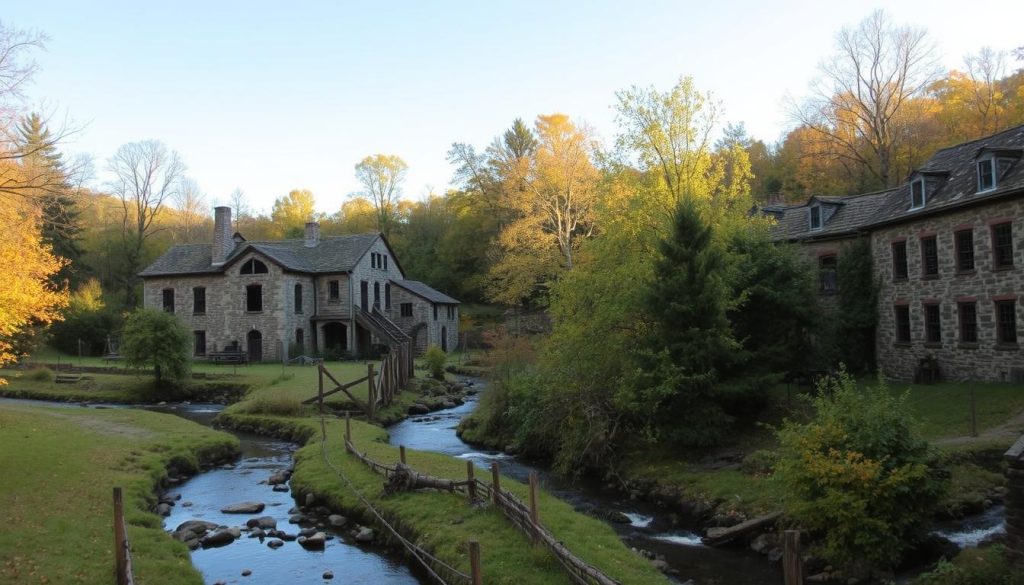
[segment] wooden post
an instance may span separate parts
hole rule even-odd
[[[801,555],[800,532],[797,530],[786,530],[784,536],[784,554],[783,559],[784,577],[785,585],[803,585],[803,568]]]
[[[129,582],[126,577],[127,562],[126,551],[126,538],[123,512],[122,487],[113,487],[114,524],[115,558],[116,583],[119,585],[125,585]]]
[[[319,413],[322,415],[324,411],[323,402],[324,397],[323,378],[324,378],[323,371],[323,365],[319,363],[318,368],[318,403]]]
[[[976,398],[973,384],[970,388],[970,406],[971,428],[971,437],[978,437],[977,425],[977,421]]]
[[[482,574],[480,558],[480,549],[479,542],[475,540],[471,540],[469,543],[469,550],[471,570],[471,585],[482,585]]]
[[[491,468],[492,474],[492,501],[496,506],[500,504],[499,497],[500,489],[500,477],[499,464],[496,462],[492,462]]]
[[[531,532],[534,544],[537,544],[539,540],[538,528],[539,528],[538,493],[538,487],[539,481],[537,471],[531,471],[529,477],[529,499],[531,526]]]
[[[368,364],[368,378],[367,382],[368,388],[367,400],[368,410],[368,419],[372,421],[374,418],[376,406],[375,388],[374,367],[372,363]]]
[[[471,460],[466,461],[467,466],[468,496],[471,502],[476,500],[477,495],[476,488],[476,484],[474,476],[474,466]]]
[[[400,460],[403,465],[408,463],[407,462],[406,453],[406,449],[404,445],[400,445]]]
[[[347,442],[351,442],[351,429],[350,412],[346,410],[345,415],[345,438]]]

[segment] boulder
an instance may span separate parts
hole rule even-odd
[[[308,507],[312,506],[316,502],[316,498],[314,494],[312,493],[307,493],[305,499],[305,505]]]
[[[263,539],[267,534],[260,528],[257,527],[252,529],[252,530],[249,534],[249,538],[258,538]]]
[[[322,578],[325,580],[330,580],[334,578],[334,573],[330,571],[326,571],[322,574]]]
[[[322,532],[317,532],[310,536],[302,536],[297,539],[298,544],[304,548],[314,550],[324,549],[326,539],[326,534]]]
[[[267,516],[263,516],[256,519],[258,526],[263,529],[273,529],[277,527],[277,521],[273,517]]]
[[[752,550],[759,553],[765,552],[772,543],[769,534],[762,534],[751,540],[750,546]]]
[[[239,527],[228,527],[224,528],[236,539],[241,537],[241,531]]]
[[[630,524],[631,522],[630,518],[620,511],[612,511],[607,512],[606,516],[608,520],[615,523],[624,524]]]
[[[272,549],[276,549],[279,548],[284,545],[284,541],[275,539],[274,540],[270,540],[267,542],[267,546]]]
[[[272,487],[272,491],[277,492],[282,492],[280,493],[288,492],[290,489],[287,485],[283,484],[279,484]]]
[[[347,519],[343,516],[335,514],[333,514],[328,517],[328,523],[333,527],[343,527],[347,523]]]
[[[246,576],[250,576],[252,573],[252,571],[248,569],[244,569],[241,573],[241,576],[246,577]]]
[[[219,529],[203,537],[200,541],[201,547],[206,548],[217,547],[226,545],[232,543],[236,538],[229,529]]]
[[[193,506],[193,503],[190,501],[186,501],[181,504],[182,507],[189,507]]]
[[[656,559],[651,561],[652,565],[657,569],[662,572],[667,572],[670,568],[667,562],[661,559]]]
[[[267,481],[268,484],[272,485],[276,485],[286,483],[289,479],[287,471],[278,471],[271,475]]]
[[[181,523],[175,530],[175,532],[183,532],[187,531],[199,536],[205,535],[208,531],[218,528],[218,524],[206,521],[195,519]]]
[[[419,403],[413,403],[408,409],[408,414],[413,415],[421,415],[429,413],[430,409],[426,405]]]
[[[313,528],[305,528],[298,531],[298,536],[302,537],[306,537],[311,536],[317,533],[317,529]]]
[[[363,527],[358,531],[355,537],[355,541],[362,543],[368,543],[374,541],[374,532],[371,528]]]
[[[298,513],[294,513],[291,517],[290,515],[288,522],[292,524],[299,524],[304,522],[307,518],[302,514]]]
[[[262,512],[266,506],[262,503],[258,502],[246,501],[227,506],[221,509],[221,513],[230,514],[253,514]]]
[[[294,541],[298,538],[296,537],[298,536],[279,531],[277,533],[277,538],[287,542]]]

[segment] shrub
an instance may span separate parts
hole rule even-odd
[[[761,449],[748,454],[743,460],[741,464],[741,469],[745,474],[752,475],[766,475],[771,474],[778,459],[777,453],[769,450]]]
[[[444,380],[444,368],[447,357],[446,353],[437,346],[431,345],[426,350],[424,357],[431,375],[435,379],[440,380]]]
[[[129,366],[136,367],[153,366],[157,386],[181,386],[188,377],[190,369],[189,353],[191,345],[191,334],[172,314],[152,309],[140,309],[131,314],[125,322],[121,352]]]
[[[932,512],[945,490],[946,479],[937,467],[937,458],[927,442],[916,435],[904,394],[898,397],[891,394],[882,382],[860,391],[852,378],[842,368],[836,378],[819,382],[820,396],[810,399],[814,410],[813,419],[804,425],[787,420],[778,433],[781,449],[775,475],[787,491],[786,512],[806,528],[825,533],[823,554],[836,564],[860,559],[880,565],[895,565],[903,552],[923,536]]]
[[[54,379],[54,373],[48,368],[43,367],[30,370],[26,375],[29,380],[37,382],[52,382]]]

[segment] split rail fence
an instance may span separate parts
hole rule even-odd
[[[500,466],[495,462],[491,465],[492,482],[488,484],[475,477],[475,467],[471,461],[467,461],[467,476],[465,480],[438,478],[417,473],[407,465],[405,447],[400,446],[400,461],[393,465],[382,464],[359,451],[351,440],[350,418],[346,415],[345,449],[373,470],[389,479],[405,477],[405,481],[410,481],[417,487],[429,487],[464,494],[471,502],[487,500],[500,510],[511,523],[531,538],[533,544],[547,547],[563,567],[573,582],[579,585],[621,585],[618,581],[606,575],[574,554],[541,524],[538,499],[539,483],[536,472],[531,472],[529,484],[529,504],[523,502],[515,495],[500,487]]]
[[[123,496],[121,487],[113,487],[113,493],[115,561],[115,577],[117,585],[134,585],[130,545],[127,534],[123,510]]]
[[[390,352],[383,357],[378,370],[373,363],[367,364],[367,375],[358,379],[344,383],[338,381],[322,363],[318,365],[318,395],[303,401],[303,405],[317,403],[319,410],[323,414],[323,399],[341,391],[355,404],[357,408],[365,413],[369,420],[373,420],[379,409],[391,405],[413,376],[413,350],[411,342],[403,342],[392,347]],[[364,401],[354,396],[350,389],[364,382],[367,382],[367,397]],[[325,391],[325,380],[335,386]]]

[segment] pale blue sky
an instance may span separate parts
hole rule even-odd
[[[854,25],[881,4],[874,2],[729,1],[451,2],[162,2],[38,2],[6,2],[0,17],[9,26],[40,29],[50,35],[47,51],[38,55],[41,70],[29,92],[33,102],[85,126],[66,149],[94,155],[101,182],[106,159],[123,143],[154,138],[178,150],[212,203],[222,203],[236,186],[243,188],[256,210],[268,211],[274,199],[293,188],[311,188],[322,211],[335,212],[349,193],[358,189],[352,167],[365,155],[380,152],[402,156],[410,166],[405,195],[420,198],[429,186],[442,193],[452,177],[445,155],[454,140],[483,146],[519,116],[530,122],[537,114],[560,111],[591,124],[608,144],[616,133],[612,106],[615,91],[636,84],[668,88],[682,75],[691,75],[701,90],[713,92],[731,122],[744,122],[753,137],[775,141],[788,126],[783,96],[804,94],[820,60],[832,52],[834,35],[843,25]],[[884,6],[895,21],[926,27],[939,45],[946,67],[960,67],[964,55],[987,45],[1004,51],[1024,44],[1024,1],[907,0]]]

